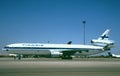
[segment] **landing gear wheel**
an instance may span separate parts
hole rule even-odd
[[[65,59],[72,59],[72,57],[68,55],[64,55],[66,56],[63,56],[60,58]]]

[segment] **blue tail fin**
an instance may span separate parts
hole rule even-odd
[[[98,39],[98,40],[102,40],[110,38],[109,37],[110,29],[107,29]]]

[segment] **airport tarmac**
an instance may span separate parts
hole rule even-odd
[[[31,58],[25,58],[21,60],[15,60],[11,58],[0,58],[0,76],[120,76],[120,59],[112,58],[91,58],[87,59],[82,58],[81,60],[81,58],[77,58],[72,60],[62,60],[58,58],[35,58],[37,59]]]

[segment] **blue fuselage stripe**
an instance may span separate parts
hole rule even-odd
[[[45,47],[44,48],[38,47],[5,47],[5,49],[80,49],[78,48],[57,48],[49,47],[51,48]]]

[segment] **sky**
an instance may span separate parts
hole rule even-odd
[[[82,21],[86,21],[85,27],[86,33],[85,32],[86,37],[85,42],[86,40],[86,44],[90,44],[91,39],[96,39],[107,29],[111,29],[110,38],[110,39],[115,41],[115,46],[111,51],[111,52],[116,54],[120,54],[120,5],[120,0],[0,0],[0,49],[2,49],[5,45],[13,43],[26,43],[24,42],[31,43],[47,43],[48,41],[51,43],[67,43],[68,41],[72,41],[74,45],[75,44],[83,44],[84,39],[83,34],[83,25]]]

